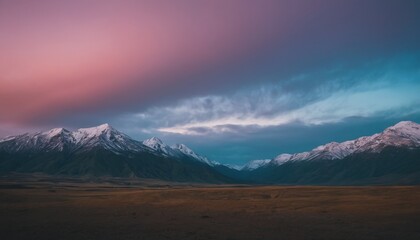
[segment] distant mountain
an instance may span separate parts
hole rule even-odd
[[[135,177],[156,178],[175,181],[222,182],[228,182],[232,180],[212,168],[213,163],[206,158],[197,154],[185,145],[181,144],[170,147],[157,138],[152,138],[141,142],[133,139],[106,124],[100,126],[89,128],[82,128],[72,132],[62,128],[56,128],[48,131],[36,133],[29,133],[17,136],[8,137],[0,140],[0,173],[6,174],[12,172],[18,172],[31,173],[38,172],[57,175],[96,176]]]
[[[221,164],[215,161],[212,161],[203,156],[199,155],[192,150],[190,148],[183,144],[176,144],[172,146],[171,147],[171,148],[177,150],[186,156],[191,158],[209,165],[212,166],[219,164]]]
[[[380,133],[340,143],[334,142],[317,147],[307,152],[291,154],[283,153],[270,160],[255,160],[240,168],[218,163],[196,153],[184,144],[177,144],[170,146],[155,137],[140,142],[129,137],[106,124],[90,128],[82,128],[74,131],[58,128],[43,132],[26,134],[0,139],[0,174],[8,174],[13,172],[26,173],[42,173],[54,175],[109,177],[133,177],[161,179],[171,181],[222,183],[303,184],[341,185],[352,184],[420,184],[420,125],[414,122],[404,121],[386,129]]]
[[[185,145],[183,144],[176,144],[171,146],[167,145],[161,141],[158,137],[153,137],[151,138],[143,141],[142,143],[146,146],[150,148],[154,151],[168,157],[176,157],[189,158],[206,164],[212,166],[215,164],[220,164],[216,162],[208,160],[207,158],[196,153],[191,149]]]
[[[237,170],[246,171],[251,171],[264,166],[270,163],[271,161],[271,159],[266,159],[262,160],[253,160],[249,162]]]
[[[115,153],[120,153],[128,151],[136,152],[141,151],[145,151],[147,148],[139,142],[132,139],[126,135],[116,130],[107,124],[104,124],[99,126],[91,128],[82,128],[75,131],[71,132],[63,128],[56,128],[45,132],[33,133],[29,133],[17,136],[8,137],[4,139],[0,140],[0,150],[10,153],[26,151],[31,152],[41,151],[45,152],[60,151],[88,151],[98,146]]]
[[[407,148],[420,148],[420,125],[413,122],[403,121],[391,127],[387,128],[384,132],[370,136],[359,138],[355,140],[347,141],[341,143],[333,142],[318,147],[308,152],[293,154],[282,154],[276,157],[273,162],[279,165],[289,161],[314,160],[321,159],[325,160],[342,159],[350,155],[358,153],[381,153],[386,147]]]
[[[404,121],[386,129],[381,133],[359,138],[355,140],[347,141],[341,143],[333,142],[318,147],[308,152],[289,154],[280,154],[269,162],[265,162],[247,173],[242,174],[242,178],[251,179],[257,182],[291,184],[397,184],[420,184],[420,125],[416,123],[408,121]]]
[[[167,157],[176,156],[180,155],[180,152],[173,149],[169,146],[162,142],[159,138],[153,137],[152,138],[145,140],[142,143],[149,148],[154,152],[162,155]]]

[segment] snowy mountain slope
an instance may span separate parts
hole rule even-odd
[[[366,136],[353,140],[340,143],[334,142],[319,146],[311,151],[293,154],[282,154],[273,159],[271,163],[278,165],[284,164],[286,162],[291,161],[295,161],[318,160],[318,159],[327,160],[342,159],[352,154],[369,152],[370,153],[378,153],[387,147],[395,147],[416,148],[420,147],[420,124],[409,121],[403,121],[386,129],[381,133],[375,134],[371,136]]]
[[[211,161],[205,157],[200,155],[196,153],[191,149],[185,145],[183,144],[177,144],[170,146],[164,143],[163,142],[163,141],[158,138],[154,137],[152,137],[152,138],[144,140],[142,143],[146,146],[150,148],[155,152],[159,154],[161,154],[168,157],[174,157],[178,158],[187,157],[209,165],[212,166],[218,162]]]
[[[176,150],[187,156],[209,165],[212,166],[220,163],[214,162],[216,161],[211,161],[205,157],[200,155],[199,155],[192,150],[190,148],[183,144],[176,144],[170,147],[174,150]]]
[[[163,142],[162,140],[156,137],[152,137],[152,138],[144,140],[142,143],[146,146],[148,147],[154,152],[158,154],[161,154],[168,157],[180,157],[181,155],[181,153],[180,152],[175,150],[168,145],[164,143]]]
[[[6,151],[10,152],[27,151],[34,151],[38,150],[49,151],[56,150],[61,151],[74,145],[75,141],[71,134],[71,132],[65,129],[61,128],[56,128],[48,131],[35,133],[28,133],[17,136],[8,137],[4,139],[0,140],[0,149]]]
[[[380,133],[340,143],[334,142],[317,147],[310,151],[301,153],[279,155],[268,163],[250,171],[241,171],[237,173],[228,173],[249,181],[266,184],[331,185],[373,185],[380,184],[403,185],[420,184],[420,125],[414,122],[404,121],[388,128]]]
[[[74,131],[58,128],[47,131],[35,133],[30,133],[5,138],[0,140],[0,174],[7,174],[15,172],[22,173],[42,173],[56,175],[87,176],[126,177],[156,178],[171,181],[212,182],[217,183],[232,182],[233,180],[215,170],[207,159],[197,154],[186,146],[181,144],[170,147],[157,138],[153,138],[142,142],[135,140],[113,128],[108,123],[95,127],[78,129]]]
[[[253,160],[249,162],[240,168],[239,170],[248,171],[250,171],[266,165],[270,163],[271,161],[271,159],[265,159],[263,160]]]
[[[147,148],[141,144],[141,143],[114,129],[108,124],[103,124],[99,126],[90,128],[82,128],[75,131],[71,132],[63,128],[56,128],[48,131],[31,134],[25,134],[0,140],[0,149],[10,152],[25,151],[35,151],[40,150],[44,151],[83,150],[88,150],[98,146],[100,146],[115,153],[119,153],[125,151],[130,151],[134,152],[143,151]]]
[[[0,174],[7,174],[13,172],[59,174],[81,176],[103,176],[156,178],[177,181],[232,182],[232,180],[244,183],[319,184],[420,184],[420,124],[405,121],[388,128],[380,133],[340,143],[334,142],[323,145],[307,152],[292,154],[282,154],[271,160],[259,160],[250,162],[239,170],[230,166],[211,161],[182,144],[168,145],[157,138],[152,138],[142,142],[135,140],[106,124],[90,128],[82,128],[74,131],[58,128],[43,132],[25,134],[0,139]]]
[[[153,137],[142,142],[133,139],[125,134],[118,131],[108,124],[103,124],[98,126],[89,128],[81,128],[72,132],[62,128],[55,128],[48,131],[31,134],[27,133],[22,135],[9,137],[0,140],[0,150],[8,152],[31,151],[42,151],[46,152],[51,151],[88,151],[96,147],[100,147],[113,152],[113,153],[120,154],[129,152],[133,153],[140,152],[149,152],[159,156],[178,158],[188,158],[193,159],[211,166],[216,163],[211,161],[195,152],[183,144],[177,144],[170,146],[162,142],[159,138]]]
[[[112,127],[108,124],[103,124],[96,127],[88,128],[82,128],[75,131],[71,133],[72,137],[73,137],[78,148],[91,148],[97,146],[101,146],[108,150],[112,151],[116,153],[127,151],[135,152],[144,151],[146,148],[141,143],[118,131]]]

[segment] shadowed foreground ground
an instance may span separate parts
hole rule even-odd
[[[227,186],[213,187],[179,186],[171,187],[163,185],[159,188],[142,185],[136,186],[128,185],[73,183],[69,184],[55,183],[45,184],[29,183],[21,184],[3,182],[0,186],[0,239],[221,239],[225,240],[242,239],[420,239],[420,187],[259,187]]]

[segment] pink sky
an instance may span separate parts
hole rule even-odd
[[[0,122],[19,124],[90,109],[103,107],[110,103],[114,104],[128,92],[135,95],[134,99],[147,101],[147,96],[159,94],[159,89],[180,83],[175,81],[192,81],[188,77],[197,72],[205,71],[242,57],[264,46],[267,41],[273,41],[273,35],[280,42],[278,31],[286,36],[294,18],[288,10],[284,12],[276,1],[260,4],[256,1],[245,4],[241,1],[143,1],[67,1],[8,1],[0,3],[0,98]],[[278,22],[275,27],[270,22]]]
[[[14,125],[16,129],[49,127],[60,125],[70,117],[77,119],[79,124],[101,123],[109,120],[103,116],[141,113],[148,109],[194,97],[215,94],[224,95],[242,88],[254,88],[266,83],[278,83],[290,77],[321,69],[324,64],[329,66],[354,59],[358,64],[373,57],[379,59],[396,53],[413,52],[418,43],[413,20],[418,15],[415,7],[391,2],[382,3],[380,10],[376,1],[293,0],[153,0],[149,1],[87,0],[57,1],[53,0],[0,0],[0,133]]]
[[[327,142],[345,140],[374,133],[401,120],[420,121],[419,98],[420,32],[420,1],[347,0],[110,0],[0,0],[0,137],[61,127],[73,129],[98,125],[106,122],[135,138],[142,139],[157,136],[169,141],[186,143],[211,159],[235,162],[272,157],[283,149],[292,152],[303,151]]]

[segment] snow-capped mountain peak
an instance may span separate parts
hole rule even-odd
[[[103,135],[110,135],[113,133],[113,129],[107,124],[103,124],[95,127],[86,128],[82,128],[78,129],[77,130],[73,132],[73,136],[75,137],[77,142],[84,141],[87,139],[97,138]]]
[[[414,123],[416,122],[406,121],[402,121],[393,126],[389,127],[384,132],[384,134],[392,135],[391,134],[411,139],[411,140],[420,142],[420,124]]]
[[[170,147],[173,149],[174,149],[178,150],[184,154],[190,156],[194,157],[195,158],[199,158],[199,156],[192,150],[190,148],[183,144],[175,144]]]
[[[48,131],[40,133],[50,138],[61,135],[66,134],[70,134],[70,131],[66,130],[68,129],[60,128],[55,128]]]
[[[75,131],[75,135],[77,135],[79,134],[83,136],[93,137],[97,137],[104,134],[109,134],[113,132],[118,133],[119,133],[118,131],[113,128],[108,124],[103,124],[95,127],[85,128],[81,128]]]
[[[48,131],[31,134],[25,134],[1,140],[5,143],[4,148],[9,151],[30,150],[39,150],[48,151],[57,150],[61,151],[65,149],[72,151],[81,151],[88,150],[94,147],[102,147],[116,153],[120,153],[126,151],[140,151],[146,148],[141,143],[134,140],[128,136],[114,129],[108,124],[103,124],[98,126],[89,128],[81,128],[72,132],[62,128],[55,128]]]
[[[142,143],[146,146],[155,150],[159,150],[159,149],[168,147],[167,145],[163,143],[163,141],[156,137],[152,137],[152,138],[144,140]]]
[[[103,124],[95,127],[85,128],[81,128],[71,133],[78,148],[83,147],[83,148],[90,147],[101,146],[116,153],[127,151],[132,151],[136,152],[144,149],[143,145],[123,133],[118,131],[108,124]]]
[[[185,145],[183,144],[176,144],[172,145],[172,148],[178,149],[183,152],[185,153],[189,153],[189,154],[193,153],[193,151]]]
[[[183,144],[176,144],[170,147],[173,148],[171,149],[177,150],[184,154],[197,160],[205,163],[209,165],[212,165],[216,163],[209,160],[205,157],[201,156],[197,154],[192,150],[190,148]]]
[[[152,138],[147,139],[142,142],[143,144],[151,149],[158,154],[163,154],[164,156],[171,157],[180,158],[187,157],[207,164],[212,166],[218,163],[208,160],[207,158],[200,155],[194,152],[194,151],[184,144],[175,144],[171,146],[170,146],[166,144],[160,139],[156,137],[152,137]]]
[[[142,143],[154,151],[159,154],[162,154],[166,156],[174,157],[178,158],[183,157],[187,157],[192,158],[198,161],[205,163],[209,165],[214,165],[212,164],[216,163],[209,160],[205,157],[201,156],[185,145],[183,144],[175,144],[171,146],[170,146],[166,144],[160,139],[156,137],[152,137],[152,138],[144,140]]]
[[[142,142],[133,139],[115,129],[110,124],[103,124],[98,126],[86,128],[82,128],[72,131],[62,128],[55,128],[44,132],[32,133],[28,133],[17,136],[11,136],[0,140],[0,149],[7,152],[30,151],[40,151],[44,152],[55,151],[59,151],[82,152],[89,151],[94,148],[100,148],[105,149],[117,154],[124,154],[145,151],[149,153],[153,153],[159,156],[171,157],[179,159],[187,159],[194,160],[211,165],[216,164],[205,157],[201,156],[185,145],[183,144],[177,144],[171,147],[158,138],[153,137]]]
[[[292,154],[290,154],[284,153],[279,155],[273,159],[274,162],[279,165],[289,160],[290,160],[290,159],[292,156]]]
[[[414,129],[419,130],[419,126],[420,124],[418,124],[412,121],[402,121],[386,129]]]
[[[152,137],[152,138],[144,140],[143,143],[145,145],[151,148],[155,149],[159,146],[164,145],[163,141],[160,139],[156,137]]]
[[[176,156],[179,154],[171,148],[171,147],[164,143],[163,142],[162,140],[156,137],[152,137],[152,138],[144,140],[142,143],[154,151],[160,154],[162,154],[166,156]]]
[[[28,133],[16,136],[7,137],[7,138],[0,140],[3,146],[0,147],[9,152],[37,150],[49,151],[54,150],[62,150],[68,145],[73,143],[73,139],[71,136],[71,132],[63,128],[55,128],[50,130],[42,132],[32,133]]]
[[[403,121],[386,129],[381,133],[375,134],[371,136],[366,136],[353,140],[342,142],[341,143],[333,142],[319,146],[308,152],[305,152],[293,154],[282,154],[273,159],[272,162],[279,165],[289,161],[312,160],[322,159],[323,160],[327,160],[342,159],[354,153],[369,152],[376,153],[380,152],[387,147],[408,147],[406,148],[420,147],[420,124],[409,121]]]

